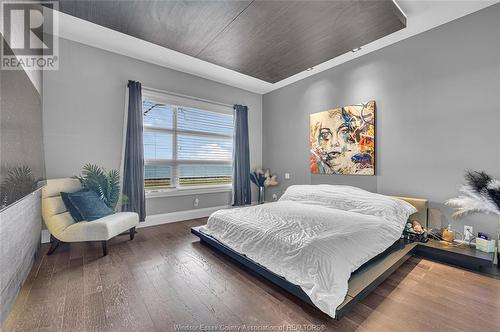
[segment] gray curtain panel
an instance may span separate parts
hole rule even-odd
[[[138,213],[140,222],[145,221],[146,214],[145,205],[144,176],[143,130],[142,90],[140,82],[132,81],[128,81],[128,87],[129,97],[126,139],[124,159],[123,184],[123,195],[127,196],[125,203],[122,207],[122,211],[129,211]]]
[[[250,171],[249,143],[248,120],[248,107],[240,105],[234,105],[234,127],[233,150],[233,168],[232,191],[233,195],[232,204],[234,206],[240,206],[252,203],[251,202]]]

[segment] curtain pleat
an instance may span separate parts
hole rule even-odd
[[[249,139],[248,124],[248,107],[240,105],[234,105],[234,127],[233,150],[233,168],[232,191],[233,195],[232,202],[232,206],[240,206],[252,203],[251,202],[250,171]]]
[[[125,150],[124,159],[123,182],[123,188],[122,192],[125,197],[122,207],[122,211],[129,211],[138,213],[140,222],[145,221],[146,214],[145,205],[144,176],[143,128],[142,97],[141,82],[129,81],[128,86],[129,95]]]

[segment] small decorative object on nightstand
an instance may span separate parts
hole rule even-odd
[[[444,241],[451,243],[455,240],[455,233],[451,227],[451,225],[449,225],[448,228],[443,229],[442,233],[442,237]]]
[[[428,237],[427,230],[424,228],[422,226],[417,220],[411,220],[406,223],[405,228],[403,232],[403,237],[407,240],[411,242],[424,242],[424,243],[428,241]]]
[[[265,200],[265,187],[274,186],[278,185],[277,176],[271,174],[269,169],[264,172],[262,169],[259,169],[250,174],[250,178],[253,183],[257,186],[259,190],[258,195],[258,204],[263,204]]]
[[[445,204],[456,208],[455,212],[453,213],[452,217],[459,218],[472,213],[480,213],[493,214],[498,216],[497,232],[496,237],[497,242],[499,241],[500,231],[500,180],[494,179],[484,172],[472,171],[467,171],[465,176],[466,184],[461,186],[459,190],[461,194],[459,197],[453,198],[445,202]],[[495,250],[494,260],[494,264],[498,264],[498,248],[500,244],[498,243]]]
[[[489,253],[494,252],[495,252],[496,248],[495,247],[495,240],[489,240],[481,238],[477,237],[479,238],[476,238],[476,249],[480,250],[481,251]]]

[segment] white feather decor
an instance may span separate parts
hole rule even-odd
[[[473,213],[482,213],[500,215],[500,181],[492,178],[484,172],[468,171],[465,177],[467,183],[459,188],[460,196],[447,200],[445,204],[455,208],[455,212],[451,216],[457,219]]]

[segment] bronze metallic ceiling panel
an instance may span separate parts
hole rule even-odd
[[[132,36],[188,55],[195,56],[228,25],[250,4],[252,0],[240,1],[182,1],[148,0],[144,1],[114,0],[61,0],[59,7],[62,12]]]
[[[60,4],[60,10],[66,13],[127,34],[207,61],[265,81],[274,83],[286,78],[406,27],[406,20],[395,4],[390,0],[274,1],[120,1],[116,0],[100,1],[73,1],[63,0]]]
[[[392,1],[255,1],[223,32],[202,51],[196,56],[202,59],[272,83],[279,81],[314,66],[401,29],[405,27],[393,9]]]

